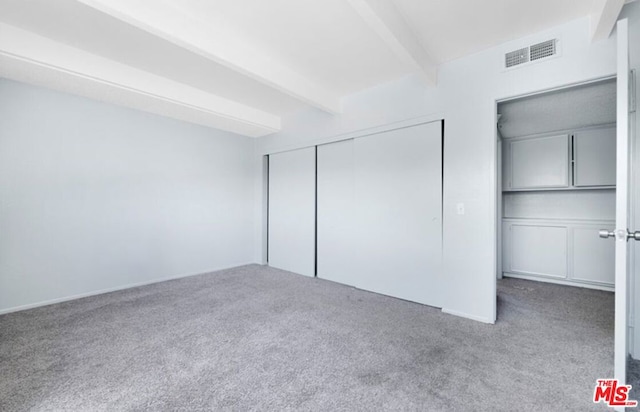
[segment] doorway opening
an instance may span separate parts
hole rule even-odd
[[[498,248],[497,277],[516,278],[610,291],[614,291],[614,242],[599,238],[599,230],[615,230],[616,156],[616,86],[615,77],[589,83],[499,102],[497,106],[498,172]]]
[[[572,305],[558,305],[561,311],[558,315],[582,322],[586,319],[585,327],[599,329],[599,336],[610,335],[611,347],[604,345],[616,357],[615,376],[619,379],[624,366],[619,365],[620,350],[618,344],[625,331],[618,327],[618,299],[620,292],[616,287],[616,247],[614,242],[603,238],[602,234],[612,233],[616,227],[616,191],[620,176],[616,164],[616,149],[620,133],[616,126],[621,114],[617,112],[618,90],[615,76],[496,102],[497,176],[497,232],[496,275],[499,280],[497,290],[515,282],[527,282],[524,288],[539,289],[548,288],[550,283],[563,285],[554,289],[578,298]],[[604,298],[606,316],[597,316],[590,303],[591,293],[603,294],[589,288],[613,293]],[[558,301],[549,295],[548,304],[552,311]],[[575,318],[577,312],[582,313],[582,318]],[[545,310],[546,301],[539,309]]]

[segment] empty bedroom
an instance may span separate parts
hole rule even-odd
[[[0,0],[0,411],[281,410],[568,411],[634,409],[640,396],[640,280],[640,201],[636,70],[640,67],[640,2],[620,0],[471,1],[365,0],[213,0]]]

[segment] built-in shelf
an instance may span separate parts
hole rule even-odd
[[[527,222],[548,223],[555,224],[553,223],[576,224],[615,224],[615,218],[607,219],[586,219],[564,218],[538,218],[528,217],[524,218],[520,217],[503,217],[502,220],[504,222]]]
[[[614,242],[599,238],[600,229],[612,230],[615,226],[615,127],[611,125],[602,126],[576,129],[563,133],[558,132],[535,136],[505,139],[502,143],[502,229],[501,233],[502,251],[501,269],[504,275],[599,289],[610,290],[614,287]]]
[[[503,190],[503,193],[526,192],[535,192],[558,191],[577,191],[600,190],[615,190],[616,186],[600,186],[580,187],[576,187],[573,186],[569,187],[547,188],[537,188],[515,189]]]

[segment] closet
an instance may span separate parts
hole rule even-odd
[[[612,290],[614,285],[614,245],[598,237],[599,229],[613,230],[615,221],[615,172],[616,168],[615,81],[609,80],[505,102],[498,104],[498,132],[501,139],[501,209],[502,275],[587,287]]]
[[[268,257],[269,265],[383,294],[442,308],[442,121],[411,126],[269,156],[269,231]]]

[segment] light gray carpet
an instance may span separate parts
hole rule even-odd
[[[628,369],[627,372],[627,383],[632,385],[632,388],[629,394],[629,399],[636,400],[640,400],[640,361],[629,357],[627,364]]]
[[[102,295],[36,309],[0,316],[0,411],[44,410],[103,411],[137,410],[383,410],[464,411],[579,411],[607,409],[591,403],[596,378],[612,377],[613,353],[613,293],[510,279],[499,281],[499,319],[496,325],[487,325],[444,314],[436,309],[274,269],[254,265]]]

